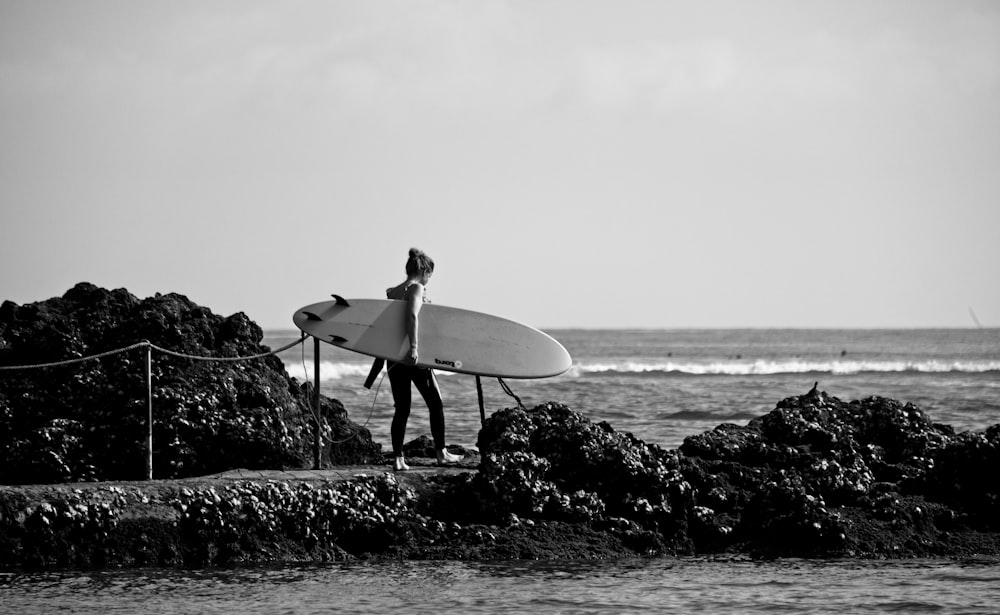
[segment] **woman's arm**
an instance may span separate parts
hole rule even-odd
[[[422,285],[418,283],[414,283],[410,287],[407,293],[407,306],[405,314],[405,331],[410,343],[410,348],[407,355],[408,362],[415,365],[419,359],[418,350],[419,320],[418,315],[423,302],[423,294],[424,290]]]

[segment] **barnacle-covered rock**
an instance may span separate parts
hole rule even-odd
[[[821,555],[839,551],[846,539],[845,527],[838,512],[828,507],[823,498],[812,495],[798,475],[787,475],[778,480],[767,483],[748,505],[740,529],[742,537],[747,538],[752,551],[787,553],[791,552],[801,555]]]
[[[148,501],[147,497],[135,488],[128,489],[116,486],[106,486],[93,491],[73,490],[64,498],[29,505],[14,518],[3,519],[3,523],[7,528],[16,527],[22,547],[15,559],[29,566],[88,566],[103,565],[111,558],[108,554],[114,550],[115,534],[125,510]]]
[[[145,350],[137,349],[66,366],[0,372],[0,484],[15,484],[137,479],[145,476],[147,397]],[[277,468],[311,466],[313,441],[312,390],[291,379],[276,356],[237,362],[204,362],[154,352],[152,364],[153,446],[154,477],[163,478],[197,476],[237,468]],[[26,365],[54,362],[118,350],[145,340],[169,350],[194,356],[235,357],[266,353],[261,328],[241,312],[224,318],[176,293],[140,299],[123,289],[109,291],[82,282],[60,297],[22,306],[6,300],[0,307],[0,365]],[[381,457],[367,430],[351,423],[339,401],[322,399],[322,436],[339,444],[325,447],[324,458],[336,463],[366,463]]]
[[[996,530],[1000,489],[1000,427],[995,426],[984,433],[954,435],[952,428],[932,423],[918,407],[878,396],[847,403],[817,390],[805,395],[782,400],[773,411],[743,426],[722,425],[709,432],[687,438],[679,451],[683,456],[682,471],[694,488],[697,509],[725,515],[734,522],[734,531],[721,537],[717,532],[703,532],[696,548],[729,549],[808,555],[846,553],[875,553],[886,555],[935,552],[938,533],[965,523],[975,531]],[[711,515],[697,517],[703,527]]]
[[[210,476],[162,495],[169,481],[122,487],[104,485],[0,487],[0,566],[217,565],[279,561],[324,561],[366,556],[453,559],[652,556],[657,554],[738,552],[766,556],[849,556],[874,557],[999,555],[1000,425],[979,433],[958,433],[930,422],[917,407],[878,397],[847,403],[818,391],[781,401],[773,411],[742,426],[728,424],[687,439],[681,448],[671,452],[589,419],[559,403],[498,411],[480,431],[480,469],[454,468],[320,480],[230,482]],[[48,433],[52,440],[71,444],[74,424],[66,421]],[[40,488],[58,493],[29,498],[23,494]],[[412,450],[425,449],[430,441],[420,440]]]
[[[819,391],[780,401],[773,411],[742,426],[724,424],[711,431],[687,438],[679,451],[665,451],[601,423],[593,423],[559,403],[547,403],[531,410],[509,409],[496,413],[481,431],[479,445],[484,455],[479,479],[492,488],[498,513],[537,519],[587,519],[609,524],[630,523],[667,541],[671,550],[730,551],[811,556],[854,553],[890,555],[936,552],[937,533],[967,526],[974,531],[992,531],[999,516],[997,476],[1000,426],[979,434],[953,434],[949,427],[933,424],[916,406],[878,397],[847,403]]]
[[[181,491],[171,503],[179,513],[178,525],[186,543],[195,547],[198,552],[188,558],[194,561],[231,563],[247,552],[251,557],[258,549],[257,545],[279,537],[299,543],[308,549],[319,547],[328,551],[332,549],[345,553],[384,552],[397,542],[414,516],[410,502],[414,497],[412,492],[400,486],[391,473],[375,477],[365,476],[333,485],[278,482],[257,483],[247,482],[224,487]]]
[[[688,486],[679,470],[680,465],[676,454],[645,443],[628,433],[618,432],[606,423],[595,423],[564,405],[551,402],[530,410],[506,409],[493,415],[481,431],[478,444],[482,453],[481,478],[493,487],[497,495],[498,506],[503,512],[544,518],[597,519],[608,516],[633,520],[648,528],[670,531],[685,518],[689,503]]]
[[[992,530],[1000,531],[1000,424],[994,425],[983,432],[964,432],[954,437],[933,456],[933,462],[925,474],[922,489],[932,498],[970,516],[973,520]]]

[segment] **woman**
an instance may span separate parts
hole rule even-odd
[[[416,365],[419,360],[419,314],[422,304],[428,300],[424,290],[433,273],[434,261],[419,249],[411,248],[405,268],[407,278],[404,282],[386,290],[387,298],[406,302],[404,327],[410,346],[403,362],[388,362],[389,377],[395,406],[395,411],[391,426],[391,434],[395,471],[409,470],[404,458],[402,448],[411,407],[411,383],[416,386],[429,409],[431,428],[438,464],[459,462],[463,457],[449,453],[445,448],[445,424],[442,398],[433,371]]]

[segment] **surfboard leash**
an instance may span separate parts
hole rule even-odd
[[[355,431],[350,435],[343,439],[339,440],[334,440],[326,436],[321,436],[331,445],[342,444],[348,442],[359,434],[362,430],[366,428],[372,417],[376,403],[385,375],[389,370],[386,370],[379,379],[372,401],[368,416],[363,424]],[[306,382],[310,382],[308,370],[306,366],[305,355],[305,346],[303,343],[302,352],[302,364]],[[312,412],[315,418],[316,409],[313,407]],[[316,386],[320,385],[316,382]],[[303,338],[306,336],[303,333]]]
[[[372,402],[368,416],[362,425],[350,435],[343,439],[339,440],[335,440],[327,438],[327,441],[332,445],[346,443],[358,435],[361,431],[367,427],[373,414],[376,402],[384,376],[384,375],[379,380]]]
[[[503,390],[506,394],[515,399],[518,405],[519,409],[524,410],[528,410],[523,404],[521,400],[511,389],[502,378],[498,377],[497,379]]]

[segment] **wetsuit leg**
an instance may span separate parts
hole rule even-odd
[[[413,372],[412,381],[422,396],[429,410],[431,431],[436,451],[445,447],[445,424],[443,402],[439,387],[434,374],[432,370],[424,368],[414,368]]]
[[[411,408],[412,395],[411,391],[412,373],[412,367],[400,363],[388,362],[388,372],[394,403],[395,410],[391,425],[391,443],[394,456],[399,457],[403,455],[403,446],[407,423]]]

